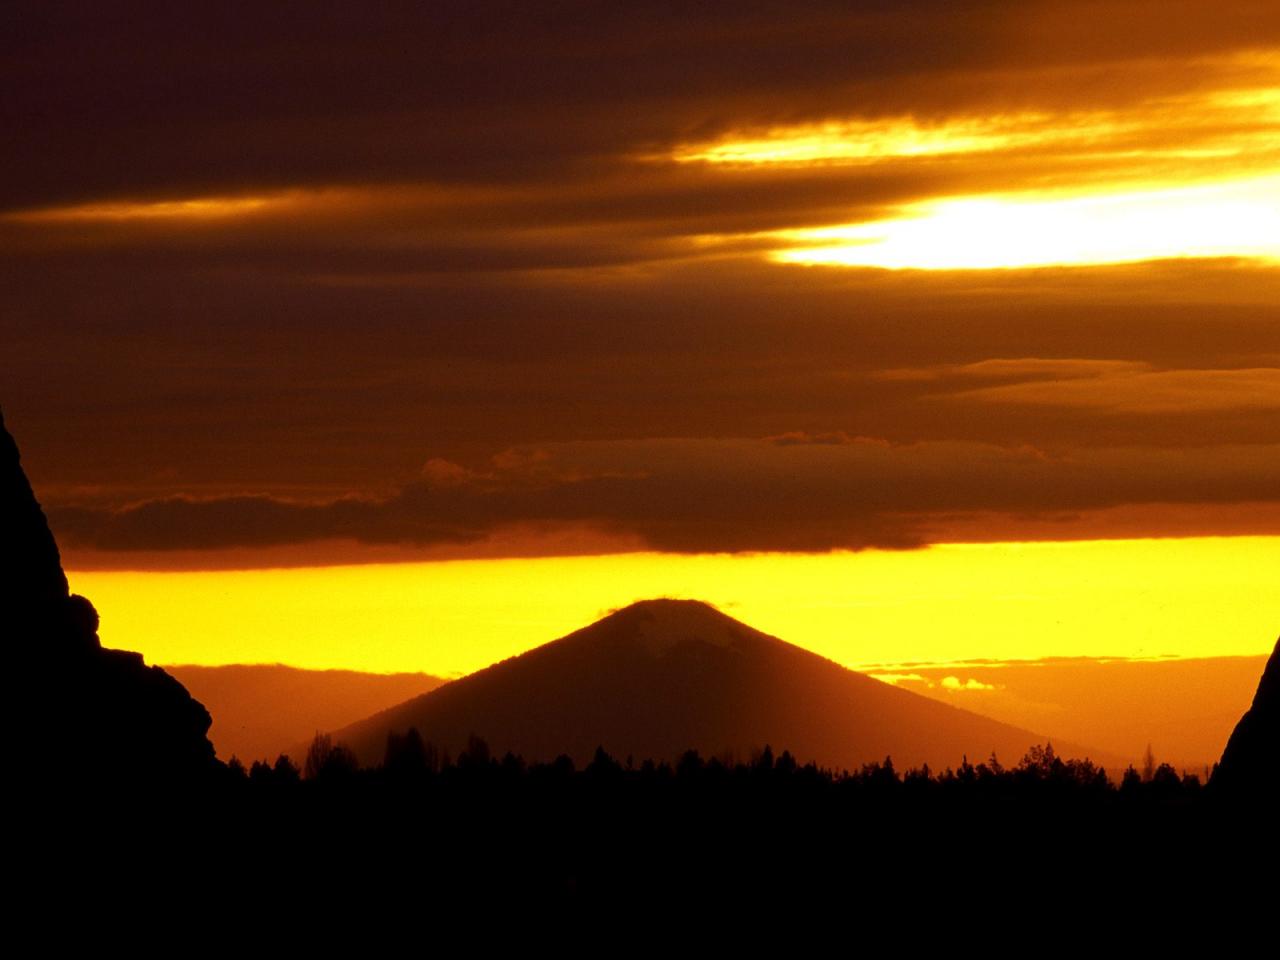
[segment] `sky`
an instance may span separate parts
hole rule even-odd
[[[857,663],[996,656],[1138,655],[1151,635],[1172,655],[1264,653],[1276,639],[1280,592],[1257,574],[1280,561],[1280,11],[1273,2],[1067,2],[379,4],[6,4],[0,120],[12,136],[0,160],[0,401],[78,588],[97,601],[112,639],[173,663],[162,629],[135,624],[167,596],[208,614],[187,662],[262,661],[449,674],[554,636],[566,622],[654,593],[757,605],[756,625]],[[865,578],[886,596],[915,595],[911,616],[833,621],[814,610],[814,585],[828,585],[834,609],[856,608]],[[330,611],[308,641],[250,599],[288,575],[289,607]],[[1054,593],[1012,618],[997,579],[1011,558]],[[356,609],[381,626],[345,646],[332,627]],[[938,644],[959,589],[974,625]]]

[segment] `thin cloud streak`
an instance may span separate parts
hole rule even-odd
[[[1158,369],[1144,362],[1077,358],[989,359],[964,365],[892,369],[873,373],[873,379],[891,383],[936,383],[954,389],[929,395],[935,400],[972,401],[996,404],[1053,406],[1135,414],[1157,414],[1280,409],[1280,367],[1213,369]],[[992,382],[990,386],[953,388],[974,380]]]
[[[998,403],[1072,407],[1144,414],[1160,414],[1241,409],[1280,410],[1280,369],[1274,368],[1228,370],[1187,370],[1143,371],[1065,380],[1045,380],[988,387],[949,394],[950,399]]]

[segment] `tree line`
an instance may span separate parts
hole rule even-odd
[[[473,735],[456,758],[412,730],[389,734],[382,764],[362,769],[352,751],[326,734],[317,733],[300,766],[285,754],[272,763],[257,761],[247,768],[234,756],[228,764],[227,782],[260,787],[323,791],[330,789],[436,791],[491,788],[558,789],[577,783],[618,791],[694,787],[748,792],[760,788],[890,799],[943,801],[950,799],[1005,801],[1034,798],[1100,804],[1135,801],[1182,805],[1197,803],[1205,789],[1199,775],[1179,772],[1167,763],[1156,764],[1149,752],[1141,772],[1131,765],[1116,778],[1091,760],[1059,757],[1051,743],[1031,746],[1020,760],[1006,767],[994,753],[976,764],[964,756],[958,765],[935,772],[928,765],[900,770],[890,756],[854,770],[837,770],[799,761],[787,750],[777,753],[767,744],[742,761],[727,755],[706,757],[692,748],[673,760],[616,758],[599,746],[591,760],[581,767],[567,754],[548,762],[530,762],[511,752],[495,757],[484,739]]]

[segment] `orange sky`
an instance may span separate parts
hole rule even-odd
[[[753,624],[848,663],[1086,654],[1198,656],[1265,651],[1277,633],[1278,596],[1258,572],[1275,566],[1280,511],[1280,16],[1275,4],[1139,0],[890,4],[556,5],[499,2],[380,9],[232,6],[198,15],[161,5],[141,18],[33,4],[14,20],[0,120],[22,134],[0,160],[0,402],[79,588],[102,607],[104,639],[165,661],[262,661],[458,673],[561,634],[630,599],[657,594],[705,597]]]

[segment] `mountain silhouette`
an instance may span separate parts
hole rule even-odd
[[[334,740],[350,747],[365,766],[381,761],[389,734],[416,728],[424,740],[457,753],[473,734],[485,739],[495,754],[511,751],[531,760],[550,760],[563,753],[585,763],[600,745],[617,757],[674,759],[690,748],[713,756],[731,751],[740,760],[766,745],[824,766],[854,769],[890,755],[897,765],[957,766],[965,755],[976,762],[994,753],[1012,764],[1045,737],[887,685],[754,629],[701,602],[663,599],[638,602],[570,635],[450,683],[332,734]],[[1084,751],[1068,744],[1054,744],[1059,754],[1083,756]]]
[[[197,780],[218,770],[212,745],[205,735],[212,721],[207,711],[179,683],[158,667],[148,667],[139,653],[102,648],[97,634],[98,614],[87,598],[71,594],[54,538],[21,464],[18,449],[0,414],[0,610],[9,661],[8,680],[25,727],[19,748],[38,782],[141,784]]]
[[[1211,781],[1212,786],[1221,792],[1237,794],[1258,800],[1280,796],[1280,693],[1280,640],[1278,640],[1266,664],[1251,706],[1242,717],[1231,734]]]

